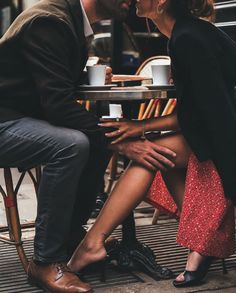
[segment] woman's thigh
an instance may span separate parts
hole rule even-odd
[[[174,159],[175,167],[176,168],[186,168],[188,164],[189,157],[191,152],[191,150],[188,144],[183,136],[180,132],[176,133],[163,135],[161,138],[155,139],[155,143],[162,146],[169,148],[177,154],[176,158]]]
[[[185,170],[188,164],[189,158],[191,151],[186,141],[181,133],[174,133],[172,134],[165,135],[157,139],[153,140],[155,143],[168,148],[174,151],[177,155],[175,159],[174,158],[175,167],[170,170],[172,173],[176,171],[176,172]],[[150,185],[156,173],[148,169],[133,161],[126,170],[124,178],[130,178],[126,180],[130,184],[133,180],[137,186],[137,188],[141,188],[137,182],[142,182],[143,185]],[[170,175],[171,177],[169,170],[165,173],[165,179]]]

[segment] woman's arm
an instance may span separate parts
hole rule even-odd
[[[167,115],[157,118],[155,118],[143,120],[145,128],[145,131],[167,131],[171,130],[175,131],[179,130],[179,125],[176,112],[172,114]]]
[[[161,117],[135,121],[108,122],[99,124],[102,127],[112,127],[117,129],[117,130],[107,133],[106,132],[106,136],[110,138],[114,138],[114,140],[110,143],[114,144],[119,142],[125,139],[133,137],[141,137],[145,132],[160,131],[167,131],[172,130],[174,131],[179,130],[179,125],[176,112],[172,114]]]

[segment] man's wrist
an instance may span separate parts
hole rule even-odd
[[[108,145],[108,149],[115,151],[117,151],[121,153],[123,153],[124,147],[124,143],[122,142],[114,144],[109,143]]]

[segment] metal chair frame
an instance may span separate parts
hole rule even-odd
[[[39,166],[35,168],[35,176],[32,171],[33,170],[22,171],[20,177],[14,187],[12,176],[11,168],[3,168],[5,184],[5,189],[0,184],[0,192],[3,197],[6,216],[7,222],[7,226],[0,227],[0,241],[15,246],[20,260],[25,271],[27,271],[28,264],[28,260],[24,250],[22,238],[22,230],[26,228],[30,228],[34,227],[34,222],[30,222],[26,224],[20,224],[19,209],[18,211],[17,197],[20,187],[26,174],[28,173],[33,183],[36,194],[37,195],[40,180],[41,176],[41,167]],[[8,237],[7,234],[3,232],[8,232]]]

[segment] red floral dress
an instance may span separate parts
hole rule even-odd
[[[235,230],[234,215],[234,209],[233,205],[229,199],[225,198],[221,180],[215,167],[212,161],[199,162],[193,153],[191,154],[188,165],[185,188],[184,200],[181,215],[178,212],[177,207],[167,189],[160,173],[157,173],[146,200],[153,205],[169,213],[173,216],[179,219],[179,227],[177,235],[177,243],[192,250],[196,251],[204,255],[208,255],[223,258],[227,257],[234,253],[235,246],[234,239]]]

